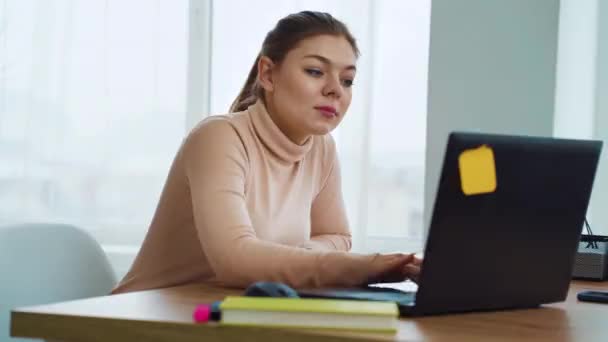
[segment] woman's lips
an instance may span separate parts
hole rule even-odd
[[[318,110],[319,110],[324,117],[331,118],[335,117],[338,115],[336,110],[334,107],[328,106],[318,106],[314,108]]]

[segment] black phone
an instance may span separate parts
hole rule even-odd
[[[577,294],[577,299],[581,301],[591,302],[606,303],[608,304],[608,291],[582,291]]]

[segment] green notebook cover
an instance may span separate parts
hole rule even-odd
[[[326,313],[377,316],[388,316],[397,317],[399,313],[396,303],[392,302],[341,300],[304,298],[281,298],[261,297],[227,296],[220,306],[220,310],[246,310],[276,312],[293,312]]]

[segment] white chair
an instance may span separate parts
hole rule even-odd
[[[86,232],[71,225],[55,224],[20,224],[0,227],[0,342],[24,340],[24,339],[10,339],[10,310],[17,307],[43,304],[106,295],[110,292],[116,282],[116,278],[105,254],[97,242]]]

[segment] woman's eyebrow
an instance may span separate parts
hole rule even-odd
[[[316,59],[325,64],[332,65],[333,65],[332,61],[324,56],[318,55],[312,54],[314,55],[307,55],[303,57],[306,58],[311,58]],[[352,70],[356,71],[356,66],[354,65],[349,65],[345,68],[348,70]]]

